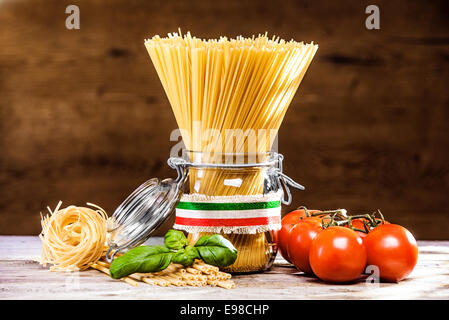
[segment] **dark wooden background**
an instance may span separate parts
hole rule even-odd
[[[449,63],[448,1],[260,1],[256,0],[200,1],[124,1],[3,0],[0,7],[0,234],[36,234],[40,233],[39,212],[63,199],[65,205],[92,202],[102,206],[110,213],[136,187],[147,178],[174,176],[166,163],[172,143],[168,134],[177,127],[170,107],[143,44],[144,37],[175,31],[179,27],[200,37],[237,36],[268,32],[284,38],[317,42],[320,48],[288,112],[280,132],[279,149],[286,157],[285,172],[308,187],[305,192],[294,192],[294,203],[283,212],[302,204],[312,208],[345,208],[354,213],[366,213],[379,207],[389,220],[405,225],[421,239],[449,239],[449,125]],[[365,28],[365,6],[376,3],[381,9],[381,29],[370,31]],[[68,4],[79,4],[81,15],[81,30],[67,30],[65,8]]]

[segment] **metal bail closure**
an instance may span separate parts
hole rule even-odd
[[[178,176],[176,179],[167,179],[161,180],[156,177],[145,182],[132,193],[125,200],[115,211],[112,216],[108,221],[107,229],[108,233],[108,250],[106,254],[106,260],[111,263],[115,255],[119,252],[139,245],[145,242],[170,216],[179,201],[181,194],[181,189],[187,175],[186,168],[181,164],[176,165],[174,168],[169,161],[169,165],[177,170]]]
[[[282,204],[286,205],[290,205],[292,200],[292,196],[289,187],[293,187],[300,190],[304,190],[306,188],[300,184],[296,182],[291,178],[281,172],[283,171],[276,170],[277,178],[282,187],[285,192],[283,197],[281,200]],[[287,194],[287,199],[285,199],[285,194]]]
[[[289,186],[300,190],[305,190],[304,186],[296,182],[291,178],[282,172],[283,168],[282,164],[283,160],[283,155],[281,154],[277,154],[277,160],[278,166],[274,171],[274,173],[278,183],[282,186],[283,191],[283,197],[281,200],[282,204],[286,205],[290,205],[292,200],[292,197],[291,192]],[[287,199],[285,199],[285,194],[287,194]]]

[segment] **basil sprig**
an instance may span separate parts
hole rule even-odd
[[[171,261],[173,253],[171,250],[164,246],[140,246],[130,250],[125,254],[117,258],[111,263],[109,271],[110,271],[110,276],[115,279],[119,279],[123,277],[137,272],[141,273],[156,272],[167,268]]]
[[[230,241],[218,234],[209,235],[200,237],[194,246],[190,246],[187,239],[182,231],[172,229],[165,234],[163,246],[140,246],[132,249],[123,255],[115,259],[110,266],[110,276],[116,280],[134,273],[144,273],[161,271],[168,267],[171,262],[181,264],[185,267],[191,266],[195,259],[201,259],[209,264],[220,267],[225,267],[234,263],[237,257],[237,251]]]
[[[225,267],[230,265],[236,261],[237,255],[237,251],[230,241],[218,234],[212,234],[214,235],[200,237],[194,246],[197,249],[202,260],[209,264],[220,267]]]
[[[200,257],[198,250],[194,247],[190,246],[186,246],[185,248],[178,250],[178,252],[174,254],[172,258],[172,262],[175,263],[181,264],[185,267],[191,266],[193,263],[195,259],[199,259]]]

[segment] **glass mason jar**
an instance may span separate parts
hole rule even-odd
[[[267,270],[272,264],[277,252],[276,235],[281,226],[280,216],[281,204],[290,204],[291,200],[290,186],[300,189],[305,189],[282,172],[283,155],[273,152],[252,154],[248,153],[207,153],[184,151],[182,158],[174,157],[168,159],[168,165],[177,171],[178,175],[176,179],[164,179],[152,178],[144,183],[125,199],[108,221],[108,249],[106,255],[107,261],[111,262],[116,254],[142,244],[176,211],[175,229],[187,231],[189,240],[192,245],[203,235],[217,233],[221,234],[233,244],[238,252],[236,262],[223,269],[229,272],[253,272]]]
[[[277,253],[276,238],[276,233],[280,228],[282,188],[279,176],[281,169],[282,156],[276,153],[243,154],[221,153],[206,153],[190,151],[185,151],[182,158],[188,162],[188,171],[186,179],[183,185],[183,194],[176,210],[176,219],[174,228],[188,231],[188,241],[193,245],[201,236],[216,233],[220,233],[234,245],[238,252],[237,260],[230,266],[223,269],[229,272],[253,272],[266,270],[271,267]]]

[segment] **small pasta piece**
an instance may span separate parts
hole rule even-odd
[[[143,278],[145,278],[137,274],[132,274],[127,277],[129,277],[133,279],[138,281],[142,281]]]
[[[202,286],[202,282],[197,280],[188,280],[185,282],[189,285],[197,287]]]
[[[168,281],[170,281],[172,285],[179,286],[186,286],[186,282],[183,280],[171,277],[172,276],[165,276],[171,279]]]
[[[198,275],[197,278],[199,281],[207,281],[208,277],[207,279],[207,275]]]
[[[186,274],[181,274],[181,277],[185,280],[196,280],[198,275],[196,275],[189,273],[184,273]]]
[[[195,263],[191,266],[195,269],[199,270],[201,272],[205,273],[209,273],[209,269],[206,267],[196,263]]]
[[[205,263],[203,260],[195,259],[195,263],[206,267],[207,268],[211,271],[215,272],[219,272],[219,268],[215,266]]]
[[[217,282],[219,281],[216,280],[207,280],[207,284],[214,287],[217,286]]]
[[[141,278],[141,282],[142,281],[148,284],[153,285],[157,285],[157,281],[151,278]]]
[[[186,268],[186,270],[188,273],[197,274],[197,275],[202,273],[201,272],[201,271],[191,267],[187,267],[189,268]]]
[[[218,276],[216,277],[220,277],[225,279],[229,279],[233,276],[231,274],[224,272],[219,271],[216,275]]]
[[[223,280],[221,281],[217,281],[217,286],[228,289],[231,289],[235,287],[235,283],[233,281],[229,280]]]
[[[172,277],[168,276],[161,276],[160,278],[167,281],[172,285],[179,286],[183,284],[183,282],[185,286],[185,282],[182,280],[176,279]]]
[[[207,278],[208,282],[210,280],[217,280],[217,275],[215,274],[209,274],[208,276],[207,274]]]
[[[163,275],[169,277],[170,277],[177,280],[181,280],[183,279],[181,275],[173,273],[169,273],[171,274]]]
[[[135,275],[141,277],[141,278],[146,277],[146,278],[155,276],[155,274],[153,273],[135,273],[132,275]]]
[[[152,280],[157,284],[155,285],[162,286],[169,286],[170,284],[171,283],[167,280],[159,276],[156,276],[150,279]]]

